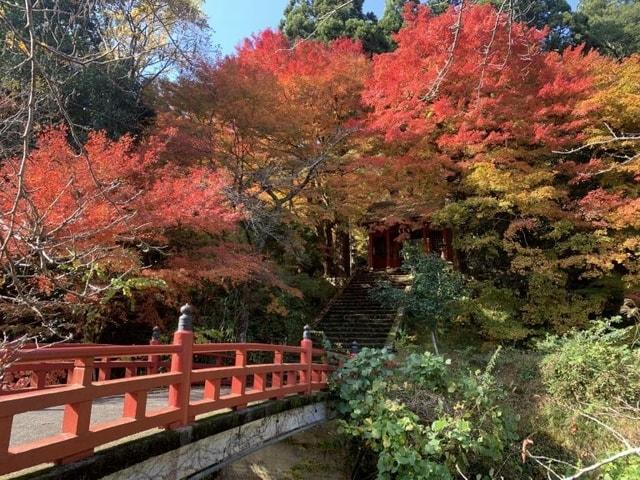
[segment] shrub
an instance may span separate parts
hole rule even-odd
[[[437,354],[437,346],[435,340],[435,332],[451,321],[460,310],[460,304],[467,294],[466,283],[463,275],[453,269],[449,263],[434,254],[424,254],[419,246],[412,245],[404,245],[402,252],[404,259],[403,266],[413,277],[411,288],[405,291],[400,291],[387,282],[383,282],[371,294],[378,300],[391,305],[404,307],[405,314],[412,322],[430,327],[433,333],[434,347]]]
[[[596,322],[592,328],[582,331],[576,331],[562,337],[550,337],[539,346],[548,352],[542,362],[542,373],[544,382],[550,394],[557,400],[565,402],[578,402],[584,404],[624,401],[636,401],[640,396],[640,352],[631,348],[628,340],[632,328],[614,329],[611,325],[619,319],[607,322],[603,321]]]
[[[451,371],[450,361],[431,353],[413,354],[397,365],[394,356],[388,352],[363,349],[362,353],[350,360],[336,375],[336,388],[339,394],[339,410],[344,416],[343,426],[347,433],[364,441],[378,455],[377,472],[378,479],[451,479],[458,476],[457,469],[480,475],[490,473],[492,464],[500,459],[513,435],[512,424],[497,403],[502,391],[495,385],[491,372],[495,359],[490,364],[486,371],[456,375]]]

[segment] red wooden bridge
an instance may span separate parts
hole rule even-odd
[[[328,375],[333,368],[328,361],[326,351],[313,348],[307,326],[300,346],[290,346],[252,343],[194,344],[191,306],[182,306],[179,326],[170,345],[162,345],[155,335],[149,345],[60,345],[49,348],[24,348],[19,353],[19,361],[9,369],[15,373],[22,372],[32,375],[31,386],[0,395],[0,475],[45,463],[67,464],[91,456],[96,447],[157,427],[173,429],[190,424],[199,415],[224,409],[244,409],[249,403],[295,395],[307,395],[326,388]],[[16,445],[11,442],[14,417],[29,412],[43,411],[52,407],[63,407],[63,419],[58,433]],[[114,396],[124,396],[121,418],[92,424],[92,407],[95,401]],[[163,388],[169,389],[166,405],[150,409],[146,406],[149,393]],[[54,372],[66,372],[66,384],[48,385],[46,379]],[[201,398],[195,400],[191,392],[195,387],[203,390]]]

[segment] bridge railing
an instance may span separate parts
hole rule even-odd
[[[29,356],[22,353],[20,361],[16,362],[5,368],[5,378],[0,386],[0,396],[48,388],[56,388],[67,383],[71,377],[74,366],[73,359],[65,360],[56,355],[57,359],[42,361],[29,361]],[[95,357],[93,364],[93,379],[103,381],[123,377],[130,377],[159,372],[170,368],[170,358],[157,355],[133,355],[126,358],[116,357]],[[109,344],[94,344],[61,343],[57,344],[28,344],[23,347],[23,352],[34,349],[85,348],[91,346],[114,346]],[[225,354],[207,355],[207,362],[194,362],[194,368],[202,368],[228,363],[233,360],[232,356]],[[154,327],[149,345],[159,345],[160,331],[158,327]]]
[[[191,307],[183,306],[178,329],[170,345],[159,344],[123,346],[111,345],[70,346],[63,348],[28,348],[20,351],[18,367],[42,373],[50,369],[70,369],[66,385],[53,385],[0,396],[0,475],[48,462],[68,463],[91,455],[96,447],[154,428],[176,428],[192,422],[198,415],[228,408],[242,409],[252,402],[280,398],[293,394],[309,394],[327,387],[328,374],[334,368],[328,363],[326,351],[313,348],[307,326],[300,346],[247,343],[213,344],[193,344]],[[14,418],[19,415],[57,407],[64,407],[59,433],[20,444],[11,443]],[[92,409],[99,408],[98,400],[114,396],[123,396],[121,416],[108,421],[92,422]],[[166,403],[159,407],[147,406],[149,393],[163,392],[162,388],[169,388]],[[122,378],[110,378],[106,372],[115,368],[125,368],[130,373]],[[198,358],[215,357],[216,363],[194,362],[194,355]],[[250,362],[253,352],[258,352],[259,363]],[[165,365],[167,371],[161,372],[161,365]]]

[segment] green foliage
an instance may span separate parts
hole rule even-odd
[[[404,22],[403,17],[404,8],[407,3],[415,5],[420,4],[419,0],[386,0],[383,15],[380,20],[379,23],[382,28],[387,35],[397,32],[402,26]]]
[[[573,37],[573,32],[571,28],[573,17],[569,3],[565,0],[514,0],[513,5],[516,19],[540,29],[547,27],[549,31],[545,44],[545,47],[551,50],[560,50],[575,41]],[[494,0],[490,2],[499,7],[500,1]]]
[[[640,457],[630,457],[630,458],[607,465],[602,469],[602,480],[635,480],[640,478]]]
[[[515,20],[532,26],[539,29],[548,28],[549,32],[545,42],[545,47],[551,50],[561,49],[574,42],[574,33],[572,27],[574,23],[570,5],[566,0],[512,0],[508,3],[501,0],[475,0],[476,3],[489,3],[502,12],[509,15]],[[452,3],[448,0],[428,0],[424,2],[437,14],[444,12]]]
[[[494,382],[492,372],[495,362],[494,357],[484,372],[467,373],[456,375],[451,370],[450,361],[429,353],[413,354],[398,365],[394,356],[384,350],[380,351],[365,348],[360,354],[348,361],[336,375],[336,389],[340,398],[338,409],[345,417],[344,428],[347,433],[363,440],[378,456],[377,470],[379,479],[403,478],[430,479],[451,479],[457,476],[457,468],[480,475],[474,478],[488,478],[492,469],[491,465],[499,460],[512,438],[512,422],[496,404],[502,393]]]
[[[311,322],[333,294],[335,288],[322,278],[314,278],[304,274],[291,274],[283,271],[279,273],[281,281],[287,285],[286,289],[266,285],[253,281],[222,285],[211,283],[205,283],[199,286],[193,297],[194,304],[200,306],[198,314],[198,322],[195,326],[197,332],[209,341],[255,341],[278,344],[282,343],[295,344],[300,340],[304,325]]]
[[[616,269],[607,252],[614,246],[611,238],[601,232],[580,230],[576,224],[566,220],[553,221],[551,212],[537,211],[524,214],[532,206],[520,204],[518,181],[512,185],[499,183],[491,171],[485,173],[478,166],[466,181],[465,189],[469,197],[448,204],[434,215],[435,223],[454,227],[454,246],[461,254],[463,271],[477,282],[472,285],[472,302],[466,306],[465,316],[480,327],[483,334],[493,340],[520,340],[549,330],[559,334],[588,325],[589,319],[616,311],[612,306],[620,303],[624,286],[620,272]]]
[[[307,39],[312,38],[327,42],[342,37],[347,37],[362,41],[365,51],[376,53],[388,51],[391,45],[390,40],[383,29],[378,23],[376,16],[372,13],[363,13],[363,0],[355,0],[345,6],[343,0],[290,0],[284,12],[284,17],[281,22],[280,28],[290,40]]]
[[[465,303],[462,318],[479,330],[483,337],[496,341],[519,341],[531,336],[532,330],[523,324],[519,316],[519,310],[520,302],[513,289],[496,287],[492,282],[473,282],[472,287],[472,297],[470,301]]]
[[[114,63],[105,65],[91,65],[85,68],[66,85],[65,94],[68,104],[67,110],[71,120],[76,125],[81,125],[87,130],[104,130],[113,138],[118,138],[125,134],[140,134],[152,121],[154,113],[143,94],[143,86],[136,80],[130,78],[128,68],[124,63]]]
[[[578,6],[578,18],[576,19],[577,27],[587,44],[596,48],[602,53],[620,58],[640,52],[640,3],[634,0],[581,0]]]
[[[403,257],[403,266],[413,278],[411,287],[405,291],[398,290],[388,283],[383,283],[374,290],[373,295],[383,302],[398,306],[402,305],[407,316],[418,324],[425,324],[434,328],[438,328],[450,322],[460,310],[460,302],[465,298],[467,291],[465,279],[460,273],[454,270],[450,264],[438,256],[433,254],[424,255],[419,246],[411,245],[405,245],[402,251]]]
[[[582,331],[575,331],[563,337],[550,337],[540,343],[540,348],[548,352],[542,363],[542,375],[547,389],[556,400],[563,402],[577,402],[581,404],[598,404],[607,403],[611,405],[622,401],[633,402],[640,398],[640,351],[631,347],[629,341],[634,327],[616,329],[612,326],[620,319],[614,319],[610,321],[597,321],[592,328]]]
[[[107,289],[104,294],[101,300],[102,304],[107,304],[117,295],[121,295],[132,302],[132,308],[135,308],[135,293],[141,291],[149,289],[163,289],[167,288],[167,283],[160,279],[145,277],[133,277],[129,278],[112,278]]]

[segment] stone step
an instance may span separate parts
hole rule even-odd
[[[350,324],[348,325],[356,324],[361,325],[359,324],[369,325],[393,323],[396,317],[391,315],[372,317],[371,316],[363,317],[352,315],[333,315],[325,318],[321,325],[341,325]]]
[[[364,322],[353,321],[352,319],[339,317],[337,318],[331,318],[319,325],[320,329],[345,328],[354,328],[358,327],[367,328],[384,328],[393,325],[395,319],[391,317],[384,319],[371,320]]]
[[[324,324],[322,326],[321,331],[355,331],[353,330],[362,331],[381,331],[389,328],[394,325],[392,320],[387,322],[382,322],[362,324],[352,323],[337,323],[339,322]]]
[[[360,271],[355,274],[339,296],[325,313],[315,329],[323,331],[325,336],[334,344],[341,344],[348,348],[355,339],[361,347],[369,347],[380,348],[384,346],[397,317],[397,309],[384,304],[371,297],[371,290],[382,281],[387,281],[397,289],[404,289],[408,283],[407,276],[389,274],[382,272]]]
[[[355,339],[352,337],[339,337],[328,340],[333,344],[339,344],[347,346],[351,346],[355,340],[359,346],[376,345],[384,346],[386,342],[386,337],[376,338],[370,338],[366,339],[362,338]]]
[[[321,325],[328,325],[361,324],[369,325],[367,324],[393,323],[396,317],[395,315],[375,316],[345,315],[336,315],[326,316]]]
[[[377,330],[370,329],[366,330],[362,329],[333,329],[329,328],[322,330],[326,336],[365,336],[369,335],[382,336],[387,336],[393,326],[394,325],[390,325],[385,329],[375,329]]]
[[[350,315],[357,316],[361,318],[364,318],[380,316],[396,316],[397,312],[394,310],[382,310],[384,311],[368,309],[367,310],[359,309],[350,310],[348,309],[338,309],[336,310],[329,310],[326,315],[328,316],[335,315]]]

